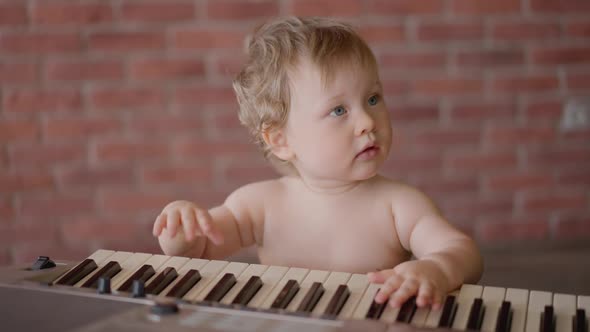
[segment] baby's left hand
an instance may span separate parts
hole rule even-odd
[[[447,279],[435,262],[426,260],[413,260],[402,263],[391,269],[368,273],[369,281],[373,283],[384,283],[375,297],[376,303],[384,303],[389,297],[389,304],[396,308],[399,307],[412,296],[416,296],[416,303],[418,307],[423,307],[429,305],[435,310],[440,309],[442,301],[443,295],[450,291]]]

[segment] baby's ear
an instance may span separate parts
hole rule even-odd
[[[289,145],[287,141],[287,137],[282,129],[272,129],[263,131],[262,136],[265,142],[270,148],[271,152],[278,158],[285,161],[291,161],[294,154]]]

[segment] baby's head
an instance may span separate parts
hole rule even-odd
[[[349,25],[327,18],[304,18],[291,17],[267,23],[258,28],[248,41],[247,49],[248,57],[244,67],[234,80],[233,85],[239,104],[239,118],[242,124],[247,127],[256,142],[263,150],[266,158],[283,174],[297,174],[292,164],[272,151],[266,134],[285,127],[294,106],[293,96],[298,89],[296,77],[303,69],[311,67],[315,68],[323,86],[330,85],[339,76],[339,72],[344,68],[349,71],[364,72],[371,73],[372,85],[379,85],[368,89],[378,89],[378,98],[381,103],[381,88],[377,73],[377,66],[375,58],[369,47]]]

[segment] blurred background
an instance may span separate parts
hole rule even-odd
[[[327,1],[305,0],[150,0],[52,1],[0,0],[0,265],[28,262],[43,254],[53,258],[81,260],[98,248],[160,253],[151,229],[153,221],[167,202],[183,198],[208,206],[221,203],[230,192],[243,184],[277,176],[251,143],[246,131],[237,123],[237,106],[230,83],[243,61],[243,41],[248,32],[267,19],[283,15],[327,15],[342,18],[357,27],[377,55],[394,130],[394,148],[383,174],[416,186],[432,197],[450,221],[474,237],[492,258],[487,265],[504,275],[527,262],[536,262],[535,269],[566,262],[581,279],[588,270],[590,227],[590,3],[586,0],[341,0]],[[515,257],[514,266],[500,264],[508,257]],[[552,254],[538,255],[548,249]]]

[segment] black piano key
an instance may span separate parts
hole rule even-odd
[[[299,283],[295,280],[292,279],[287,282],[274,301],[271,306],[271,309],[285,309],[296,294],[299,290]]]
[[[198,270],[191,269],[178,281],[166,295],[170,297],[182,298],[189,290],[201,280],[201,276]]]
[[[145,289],[146,294],[150,294],[157,295],[163,290],[172,282],[179,276],[175,268],[171,267],[167,267],[152,280],[149,285],[146,286]]]
[[[145,264],[141,268],[136,271],[118,288],[118,291],[129,292],[131,291],[132,285],[135,280],[140,280],[145,284],[155,273],[154,269],[151,265]]]
[[[207,295],[203,301],[219,302],[228,291],[234,286],[237,281],[233,273],[226,273],[219,281],[211,290]]]
[[[324,315],[332,316],[336,316],[339,314],[350,295],[350,291],[347,285],[342,284],[337,287],[336,291],[333,296],[329,302],[325,311]]]
[[[483,300],[480,298],[476,298],[473,302],[469,314],[467,324],[467,330],[479,330],[481,326],[485,312],[485,308],[483,304]]]
[[[555,319],[553,306],[549,305],[545,306],[544,311],[541,315],[540,330],[540,332],[555,332]]]
[[[314,282],[305,296],[299,306],[296,310],[298,312],[311,312],[325,291],[324,287],[323,287],[322,283],[318,282]]]
[[[495,332],[510,332],[511,325],[512,321],[512,317],[511,302],[503,301],[500,308],[497,318],[496,323]]]
[[[93,271],[98,268],[96,262],[92,259],[85,259],[84,261],[74,268],[65,274],[56,284],[61,285],[73,286],[74,285],[83,278],[90,274]]]
[[[381,316],[388,302],[388,300],[382,303],[378,303],[373,300],[370,307],[365,316],[365,318],[374,320],[378,320]],[[378,289],[376,294],[379,293],[379,289]]]
[[[397,322],[406,323],[410,323],[417,309],[416,301],[416,297],[414,296],[410,298],[401,306],[398,315],[396,319]]]
[[[111,279],[118,273],[122,270],[118,262],[114,261],[110,261],[98,271],[82,285],[82,287],[89,288],[98,288],[98,279],[101,277],[107,277]]]
[[[572,317],[573,323],[572,328],[572,332],[588,332],[588,324],[586,316],[585,311],[584,309],[577,309],[575,316]]]
[[[237,295],[232,302],[233,305],[239,305],[246,306],[250,301],[256,294],[263,285],[261,278],[258,276],[251,276],[247,282]]]
[[[438,327],[445,328],[451,328],[454,318],[456,313],[457,307],[455,300],[455,296],[451,295],[446,297],[439,322]]]

